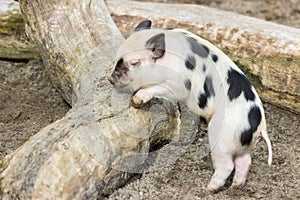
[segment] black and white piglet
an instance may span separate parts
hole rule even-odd
[[[139,106],[155,97],[183,101],[191,111],[209,120],[208,129],[209,142],[213,164],[215,171],[206,190],[214,192],[221,188],[230,174],[235,168],[233,186],[238,186],[244,184],[251,164],[250,149],[262,135],[267,144],[269,153],[268,164],[271,165],[272,159],[272,146],[266,131],[266,123],[264,111],[261,100],[253,87],[240,69],[220,50],[209,42],[187,31],[179,29],[151,29],[151,21],[147,20],[139,24],[132,35],[122,44],[118,51],[114,71],[109,80],[114,86],[137,92],[132,97],[132,105]]]

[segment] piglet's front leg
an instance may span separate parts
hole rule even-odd
[[[141,89],[139,90],[132,96],[131,103],[133,107],[138,108],[149,101],[153,98],[153,96],[149,91],[148,93],[148,89]]]
[[[155,85],[150,87],[141,89],[139,90],[133,95],[131,100],[132,106],[137,108],[148,102],[153,98],[156,97],[169,98],[171,92],[167,87],[159,85]]]

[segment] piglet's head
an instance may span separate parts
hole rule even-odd
[[[110,83],[117,87],[132,90],[134,91],[148,84],[155,84],[157,79],[150,75],[155,69],[157,61],[163,57],[165,53],[165,34],[157,29],[151,29],[151,21],[145,20],[138,25],[135,29],[133,34],[122,44],[118,51],[114,65],[114,70],[112,74],[108,79]]]

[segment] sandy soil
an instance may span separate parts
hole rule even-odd
[[[267,120],[270,137],[273,143],[274,158],[272,167],[267,166],[267,150],[264,142],[260,142],[253,152],[253,164],[245,187],[237,189],[227,189],[215,194],[207,194],[204,190],[213,172],[210,155],[200,159],[201,138],[190,146],[186,154],[177,160],[175,164],[161,168],[157,171],[143,174],[140,178],[117,190],[108,199],[242,199],[300,199],[300,117],[265,103]],[[44,68],[39,61],[31,61],[27,63],[14,63],[0,60],[0,163],[3,158],[21,145],[32,135],[48,124],[62,117],[69,110],[68,106],[52,86]],[[295,27],[300,29],[300,0],[196,0],[192,1],[170,0],[160,2],[178,2],[199,3],[264,19]],[[226,187],[230,186],[230,179]]]
[[[20,146],[31,136],[47,125],[62,117],[67,112],[69,108],[68,106],[53,87],[49,79],[43,66],[40,61],[31,61],[28,63],[15,63],[3,61],[0,61],[0,143],[0,160]]]

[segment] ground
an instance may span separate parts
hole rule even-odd
[[[0,143],[0,161],[8,154],[12,152],[21,145],[31,136],[50,123],[51,123],[64,116],[64,114],[68,111],[69,107],[59,95],[57,91],[53,88],[44,68],[40,61],[36,60],[28,63],[16,63],[4,61],[0,61]]]
[[[167,166],[151,173],[145,173],[139,179],[135,179],[125,186],[115,191],[108,199],[242,199],[300,199],[300,117],[271,105],[265,103],[268,131],[273,145],[274,157],[272,167],[267,166],[267,151],[266,144],[262,141],[258,144],[252,154],[253,162],[246,185],[242,188],[224,190],[216,194],[207,194],[204,190],[213,172],[210,156],[200,157],[201,141],[197,141],[190,146],[189,150],[172,165]],[[0,163],[5,156],[13,151],[21,145],[31,136],[50,123],[60,118],[68,111],[69,107],[59,95],[50,82],[45,69],[40,61],[31,61],[27,63],[17,63],[0,60]],[[160,2],[180,2],[197,3],[236,12],[295,27],[300,29],[300,7],[299,0],[196,0],[192,1],[170,0]],[[226,187],[230,184],[230,179]]]

